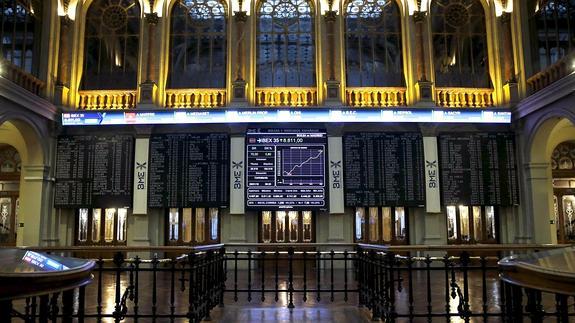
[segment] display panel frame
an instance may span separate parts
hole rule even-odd
[[[303,210],[324,211],[328,210],[328,176],[327,171],[328,137],[326,129],[314,128],[291,128],[287,129],[279,128],[249,128],[246,133],[245,144],[246,169],[245,176],[245,196],[246,210],[267,210],[271,211],[294,210]],[[278,163],[283,167],[288,167],[291,171],[281,170],[284,174],[278,175]],[[284,156],[289,155],[291,159],[289,163],[284,163]],[[317,181],[317,185],[305,185],[312,182]],[[290,181],[288,185],[282,185],[286,181]],[[267,199],[261,195],[268,195]],[[272,180],[274,185],[269,185]],[[273,157],[273,163],[269,161]],[[317,170],[318,164],[321,170]],[[307,171],[309,175],[303,174]],[[278,156],[278,146],[280,152]]]

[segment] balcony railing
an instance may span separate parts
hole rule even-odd
[[[67,319],[76,319],[80,322],[86,318],[123,320],[132,319],[166,321],[183,317],[194,323],[208,317],[215,305],[234,302],[260,303],[274,301],[292,308],[313,299],[313,304],[350,302],[368,307],[373,319],[381,319],[387,322],[427,319],[427,321],[460,319],[466,322],[477,320],[519,322],[526,317],[575,319],[572,295],[555,298],[556,294],[526,291],[525,306],[513,304],[514,312],[507,311],[510,302],[517,302],[517,298],[510,298],[498,274],[497,260],[511,254],[526,253],[559,246],[517,245],[442,246],[399,246],[395,247],[360,244],[228,244],[199,247],[121,247],[117,248],[87,247],[36,248],[39,250],[73,254],[77,257],[82,252],[116,253],[112,259],[97,259],[94,275],[94,283],[80,290],[79,299],[72,310],[66,311]],[[35,297],[14,303],[15,316],[31,320],[37,317]],[[139,258],[125,258],[126,252],[166,252],[164,260],[156,256],[148,260]],[[61,303],[56,293],[50,299],[52,320],[62,319]]]
[[[317,105],[317,89],[315,88],[287,87],[283,88],[277,87],[279,88],[256,88],[256,106],[280,106],[301,107]]]
[[[406,89],[399,87],[348,87],[346,90],[346,104],[355,107],[383,107],[406,106]]]
[[[25,71],[7,61],[2,60],[1,66],[4,70],[1,72],[3,76],[23,88],[36,95],[41,96],[42,92],[45,87],[45,82],[37,78]]]
[[[226,89],[166,89],[166,97],[165,106],[168,108],[202,108],[221,107],[226,105]]]
[[[436,88],[435,91],[436,104],[441,107],[448,108],[482,108],[495,106],[493,96],[494,91],[493,89],[479,88]]]
[[[79,94],[79,99],[78,110],[94,110],[117,109],[132,109],[136,107],[137,97],[137,90],[82,90],[78,92]]]
[[[528,94],[533,94],[539,91],[562,78],[568,75],[573,72],[573,60],[575,55],[573,53],[562,58],[562,59],[551,65],[544,70],[530,77],[527,81]]]

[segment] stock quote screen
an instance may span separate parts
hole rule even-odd
[[[246,135],[247,186],[247,208],[272,210],[285,209],[326,209],[326,171],[325,166],[327,150],[327,134],[325,130],[311,129],[249,129]]]

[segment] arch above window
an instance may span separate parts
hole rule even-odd
[[[315,87],[316,82],[315,73],[315,46],[314,23],[314,9],[311,3],[305,0],[266,0],[259,3],[257,7],[257,62],[256,87]]]
[[[433,47],[433,57],[435,69],[435,84],[439,87],[462,87],[485,88],[491,87],[489,72],[488,49],[486,27],[485,10],[480,0],[433,0],[431,4],[431,23]]]
[[[84,67],[81,88],[86,90],[95,89],[132,89],[137,87],[137,79],[139,44],[139,36],[141,20],[140,6],[138,0],[119,0],[115,1],[103,0],[95,0],[89,7],[86,17],[84,53]]]
[[[400,86],[404,85],[401,34],[401,15],[397,3],[393,0],[352,0],[347,3],[345,9],[346,75],[347,85],[353,87],[369,87]]]
[[[226,6],[223,2],[215,0],[179,0],[174,4],[171,15],[170,50],[170,68],[168,80],[168,87],[173,88],[224,88],[226,84],[226,42],[227,18]]]

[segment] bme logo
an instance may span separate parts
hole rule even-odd
[[[332,171],[332,175],[333,179],[332,188],[337,189],[341,188],[341,171],[338,169],[341,168],[341,159],[340,161],[334,162],[335,161],[330,161],[330,166],[333,170]]]
[[[136,162],[137,178],[137,189],[140,190],[144,190],[145,188],[146,171],[147,167],[147,162],[142,163]]]
[[[428,187],[431,188],[437,188],[437,160],[431,161],[427,161],[426,159],[426,168],[428,168],[427,173],[429,177]]]
[[[241,182],[242,177],[243,161],[239,161],[239,162],[232,161],[232,165],[234,181],[233,185],[234,189],[242,189],[242,180]]]

